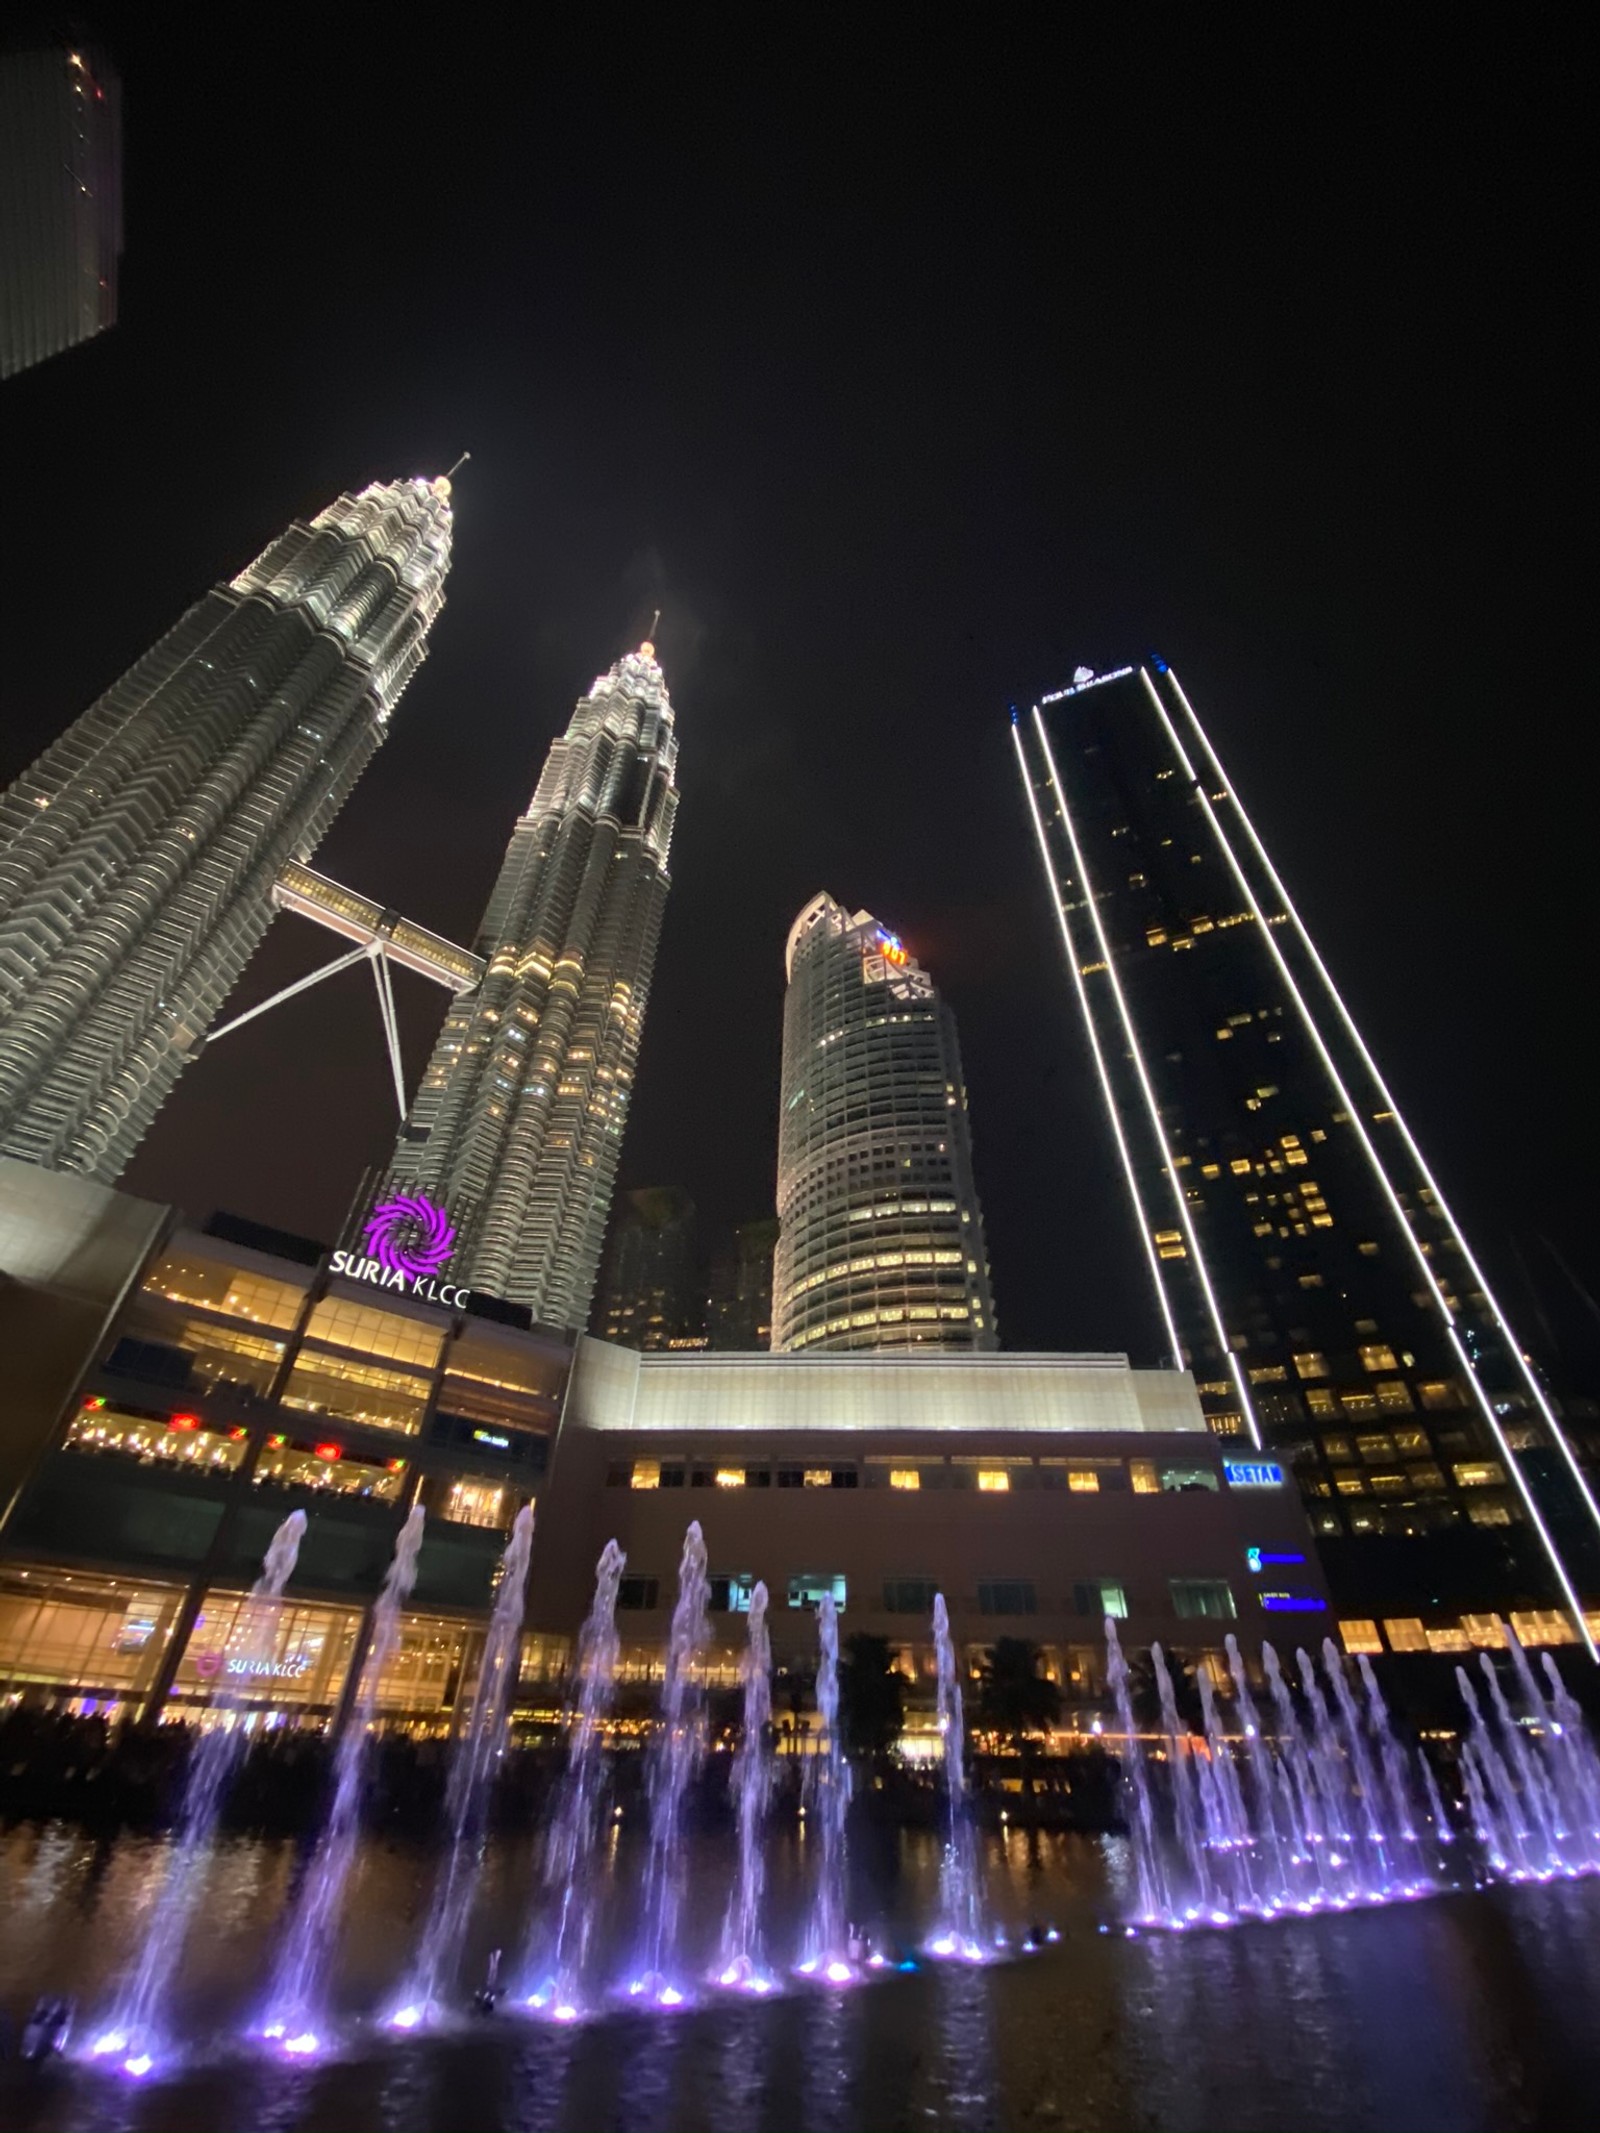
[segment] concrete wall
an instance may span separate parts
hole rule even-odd
[[[172,1210],[77,1177],[0,1157],[0,1527],[129,1290],[172,1224]]]

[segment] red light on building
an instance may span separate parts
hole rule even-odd
[[[169,1422],[169,1427],[175,1430],[198,1430],[201,1425],[201,1420],[197,1415],[189,1414],[173,1415]]]
[[[342,1446],[336,1443],[328,1442],[314,1446],[315,1454],[318,1458],[329,1461],[336,1461],[342,1458]]]

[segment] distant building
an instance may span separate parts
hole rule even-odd
[[[120,81],[106,56],[85,44],[38,42],[0,50],[0,378],[8,377],[95,335],[117,321],[118,260],[122,249]]]
[[[639,1189],[623,1196],[614,1214],[594,1327],[599,1338],[643,1351],[657,1352],[705,1346],[705,1311],[695,1206],[689,1195],[677,1187]]]
[[[474,947],[489,966],[483,985],[451,1007],[392,1159],[391,1183],[447,1203],[459,1230],[457,1277],[475,1289],[527,1306],[540,1322],[579,1330],[589,1321],[669,881],[668,857],[677,804],[674,710],[649,641],[597,679],[552,747],[528,810],[517,822]]]
[[[1366,1617],[1371,1649],[1463,1651],[1473,1620],[1560,1604],[1581,1624],[1580,1592],[1600,1598],[1595,1503],[1537,1371],[1525,1356],[1365,1042],[1174,674],[1156,662],[1096,677],[1084,672],[1012,727],[1033,824],[1149,1274],[1161,1347],[1193,1369],[1211,1430],[1237,1445],[1259,1444],[1295,1472],[1346,1621]]]
[[[983,1225],[973,1175],[967,1101],[953,1015],[897,937],[865,910],[850,914],[830,896],[821,893],[797,917],[787,941],[777,1204],[781,1230],[775,1262],[772,1347],[782,1351],[997,1347],[997,1338]]]
[[[443,598],[453,539],[449,481],[443,477],[373,485],[290,528],[231,582],[213,588],[0,796],[0,1154],[110,1182],[120,1174],[275,917],[274,885],[283,867],[311,856],[386,736],[393,708],[422,660]]]
[[[731,1249],[714,1254],[711,1262],[706,1313],[708,1348],[718,1351],[757,1352],[771,1347],[773,1263],[780,1226],[775,1217],[739,1225],[735,1230]]]

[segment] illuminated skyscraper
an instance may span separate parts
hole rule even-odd
[[[11,375],[97,334],[117,320],[118,258],[122,249],[120,83],[107,58],[90,46],[23,35],[0,55],[0,379]]]
[[[649,642],[598,678],[553,746],[528,811],[517,823],[475,945],[489,967],[482,986],[451,1008],[395,1152],[391,1181],[448,1202],[461,1236],[451,1273],[462,1284],[525,1306],[544,1324],[583,1329],[594,1290],[668,886],[668,854],[677,804],[674,712]]]
[[[824,893],[803,908],[788,936],[777,1202],[781,1228],[774,1271],[773,1350],[992,1349],[998,1345],[983,1227],[973,1176],[967,1101],[953,1016],[899,940],[864,910],[851,915]]]
[[[287,862],[309,858],[384,738],[394,704],[425,655],[429,630],[441,607],[451,547],[450,485],[445,479],[375,485],[292,527],[231,583],[214,588],[0,797],[0,1153],[111,1182],[123,1168],[274,917],[272,885]]]
[[[1378,1619],[1393,1649],[1460,1649],[1461,1616],[1565,1606],[1584,1635],[1578,1589],[1600,1598],[1595,1502],[1537,1372],[1525,1358],[1373,1058],[1173,673],[1155,663],[1077,679],[1012,725],[1033,825],[1151,1278],[1163,1346],[1193,1366],[1212,1429],[1293,1465],[1353,1638],[1376,1644]]]

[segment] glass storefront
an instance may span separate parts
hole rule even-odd
[[[0,1573],[0,1693],[12,1702],[31,1693],[70,1697],[78,1709],[98,1708],[111,1713],[149,1692],[165,1655],[183,1596],[183,1586],[54,1571],[9,1568]]]
[[[328,1712],[337,1701],[354,1654],[362,1617],[359,1608],[306,1605],[288,1599],[279,1605],[268,1636],[261,1635],[259,1607],[244,1593],[209,1591],[177,1669],[166,1715],[186,1718],[203,1714],[196,1707],[226,1703],[302,1712]]]

